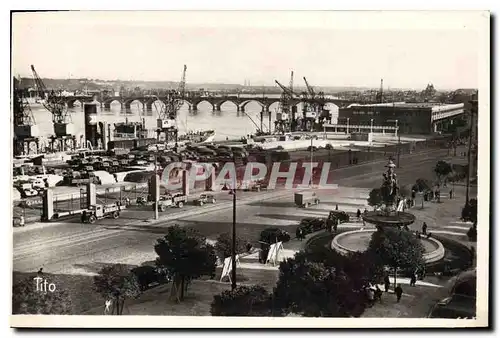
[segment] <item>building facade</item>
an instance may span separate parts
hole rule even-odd
[[[346,108],[339,109],[338,124],[347,125],[384,126],[393,126],[398,127],[399,133],[406,134],[429,134],[445,130],[448,124],[453,123],[454,118],[458,117],[464,113],[464,104],[413,103],[396,102],[394,103],[388,103],[364,105],[352,105]]]

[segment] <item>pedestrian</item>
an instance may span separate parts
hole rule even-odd
[[[128,196],[126,199],[126,205],[129,206],[130,206],[130,199]]]
[[[112,304],[112,300],[106,300],[105,303],[104,315],[108,315],[110,313],[110,309]]]
[[[451,200],[453,197],[453,190],[450,190],[449,195]]]
[[[377,283],[375,291],[375,300],[377,300],[378,299],[382,304],[382,296],[383,292],[380,289]]]
[[[403,289],[402,289],[400,284],[399,283],[395,289],[395,293],[397,298],[397,302],[400,302],[403,292]]]
[[[410,282],[410,286],[415,286],[416,284],[417,279],[416,275],[416,271],[411,275]]]
[[[360,209],[357,209],[357,213],[356,213],[358,220],[359,220],[361,216],[361,212]]]
[[[338,204],[336,204],[335,210],[338,211]]]
[[[24,216],[21,215],[19,221],[19,225],[22,227],[26,226],[25,225],[25,220]]]
[[[368,211],[365,207],[364,213],[365,215],[369,212]]]
[[[428,233],[426,238],[429,239],[432,235],[432,233],[430,232]]]
[[[425,221],[422,226],[422,234],[426,235],[427,231],[427,225]]]
[[[336,217],[334,220],[334,225],[333,227],[335,234],[337,231],[338,226],[339,222],[339,221]]]
[[[42,267],[38,270],[37,274],[39,278],[40,277],[43,275],[43,268]]]
[[[296,232],[296,236],[298,240],[302,241],[302,231],[300,227],[298,228],[297,228]]]
[[[389,275],[387,273],[384,278],[384,282],[385,292],[388,292],[389,291],[390,283]]]

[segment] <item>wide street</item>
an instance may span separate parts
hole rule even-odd
[[[189,225],[194,227],[209,238],[214,239],[222,232],[231,231],[232,221],[231,196],[222,191],[217,204],[200,207],[188,206],[182,209],[173,209],[161,214],[160,222],[146,221],[154,215],[150,207],[143,211],[126,211],[119,220],[103,219],[93,225],[80,223],[78,219],[58,223],[43,225],[38,228],[34,225],[13,232],[13,271],[32,272],[43,266],[44,271],[52,273],[81,274],[95,273],[104,264],[116,263],[137,264],[156,259],[153,247],[155,240],[163,235],[167,226],[174,224]],[[322,204],[306,209],[298,209],[293,202],[293,191],[251,192],[238,192],[237,217],[237,231],[239,236],[255,243],[261,230],[272,225],[281,226],[294,235],[295,227],[301,218],[313,216],[325,217],[338,204],[340,210],[355,212],[358,208],[364,210],[369,189],[380,186],[386,160],[334,170],[334,180],[340,187],[335,190],[317,190]],[[418,178],[434,179],[432,168],[439,159],[446,159],[447,149],[401,156],[401,168],[395,170],[401,185],[412,183]]]

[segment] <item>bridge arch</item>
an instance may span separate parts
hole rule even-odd
[[[237,109],[238,107],[238,103],[231,99],[226,99],[222,100],[215,103],[217,104],[219,108],[221,108],[223,104],[229,102],[233,104]]]
[[[76,102],[79,102],[81,106],[82,104],[83,106],[84,100],[77,98],[73,98],[75,99],[70,99],[66,101],[67,106],[68,108],[72,108],[74,107]]]
[[[211,105],[212,109],[214,109],[214,105],[210,100],[206,99],[203,99],[201,100],[194,103],[193,104],[193,108],[194,106],[197,111],[198,109],[198,107],[200,103],[205,102],[209,103]]]
[[[246,100],[240,103],[240,108],[241,108],[245,109],[246,105],[251,102],[256,102],[262,107],[266,106],[265,105],[261,100],[257,99],[248,99],[250,100]]]
[[[135,98],[130,98],[132,99],[128,99],[124,102],[125,108],[130,109],[133,103],[136,102],[140,103],[142,106],[143,107],[144,107],[144,103],[141,99]]]
[[[121,104],[119,105],[123,105],[122,101],[120,99],[116,98],[112,98],[108,99],[103,102],[104,108],[110,109],[111,105],[113,102],[117,102]]]

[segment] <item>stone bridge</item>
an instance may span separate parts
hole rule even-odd
[[[240,96],[227,96],[205,97],[198,96],[188,97],[184,99],[184,103],[188,105],[190,110],[194,111],[198,110],[198,105],[203,102],[208,102],[212,107],[212,111],[220,111],[223,103],[230,102],[236,106],[237,111],[244,112],[247,104],[251,102],[257,102],[262,108],[264,112],[268,112],[271,105],[280,101],[280,98]],[[101,107],[106,109],[110,109],[111,103],[116,102],[120,103],[122,109],[130,110],[132,102],[140,102],[144,110],[148,111],[152,111],[155,101],[167,102],[167,97],[146,96],[124,97],[116,97],[82,96],[70,96],[65,99],[68,108],[74,107],[75,102],[78,101],[81,103],[96,102],[100,103]],[[344,108],[356,102],[352,100],[338,99],[325,99],[325,102],[334,104],[340,108]],[[291,99],[291,105],[296,105],[303,101],[299,99]]]

